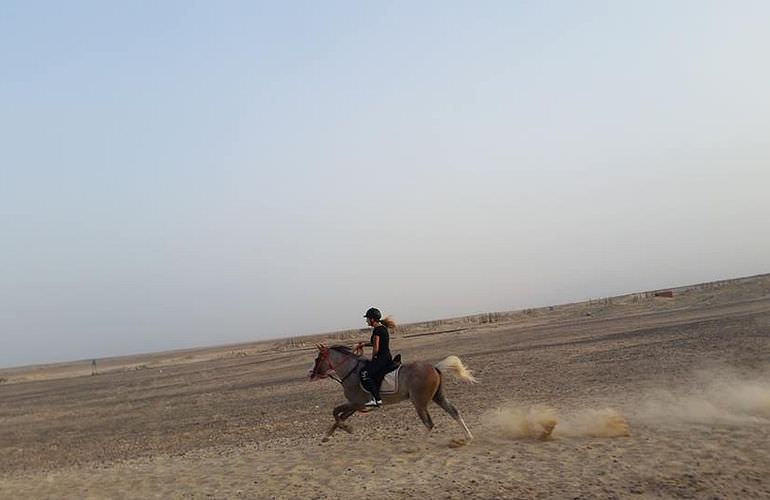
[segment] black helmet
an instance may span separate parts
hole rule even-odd
[[[382,316],[381,312],[377,309],[375,308],[371,308],[366,311],[364,317],[368,319],[372,319],[376,321],[380,320]]]

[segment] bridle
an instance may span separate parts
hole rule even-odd
[[[329,366],[330,370],[334,371],[334,375],[327,373],[327,376],[338,382],[342,385],[347,378],[354,372],[356,371],[358,367],[362,360],[351,358],[356,361],[355,365],[351,368],[345,376],[340,378],[337,374],[337,370],[331,361],[331,358],[329,352],[329,348],[327,348],[320,351],[321,361],[325,360]]]

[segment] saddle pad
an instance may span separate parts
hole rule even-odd
[[[401,365],[394,370],[386,374],[381,384],[380,389],[381,394],[393,394],[398,392],[398,377]]]

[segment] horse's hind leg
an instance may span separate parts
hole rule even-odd
[[[432,419],[426,407],[420,407],[416,406],[416,409],[419,416],[423,423],[430,432],[434,426]]]
[[[428,411],[428,406],[435,393],[440,385],[440,377],[437,371],[431,367],[427,366],[421,373],[413,374],[408,382],[409,392],[409,398],[414,406],[421,420],[427,429],[431,431],[434,426],[432,419]]]
[[[470,431],[456,407],[447,400],[443,393],[443,388],[441,386],[434,396],[433,400],[461,425],[466,435],[468,441],[474,439]]]

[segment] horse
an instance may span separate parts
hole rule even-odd
[[[402,365],[398,375],[398,392],[391,394],[382,394],[383,404],[394,404],[409,399],[414,406],[421,420],[430,433],[434,425],[428,410],[428,404],[432,400],[448,413],[464,430],[466,441],[454,440],[453,445],[461,445],[471,441],[473,437],[458,410],[445,397],[442,381],[444,370],[464,382],[478,383],[478,381],[457,356],[451,355],[434,365],[424,362],[413,362]],[[319,352],[310,375],[311,380],[331,378],[341,383],[347,402],[333,408],[334,423],[326,433],[322,441],[327,442],[338,427],[352,434],[352,429],[345,421],[357,411],[363,412],[368,410],[365,405],[371,395],[361,387],[360,372],[367,360],[346,346],[340,345],[329,347],[319,344],[317,346]]]

